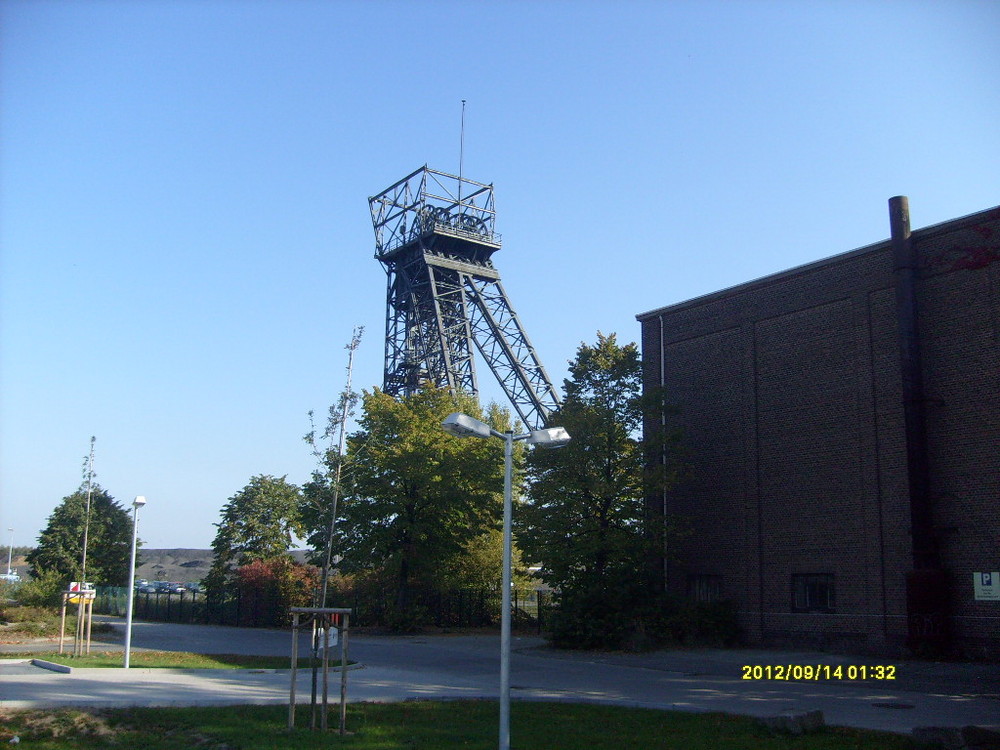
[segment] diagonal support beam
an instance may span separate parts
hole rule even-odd
[[[477,347],[507,395],[524,424],[530,429],[541,429],[550,413],[558,406],[558,398],[545,370],[506,295],[499,279],[485,279],[465,274],[464,278],[469,297],[473,303],[470,309],[470,327]]]

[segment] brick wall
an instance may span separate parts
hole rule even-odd
[[[921,334],[931,478],[930,486],[942,554],[952,582],[953,630],[968,652],[995,657],[1000,640],[1000,602],[975,602],[973,595],[973,572],[1000,570],[1000,208],[975,216],[948,231],[935,231],[918,243],[921,260],[921,303],[919,319]]]
[[[899,349],[890,243],[885,242],[724,291],[640,316],[646,384],[664,386],[677,412],[649,422],[646,429],[681,428],[689,471],[684,481],[661,500],[667,513],[686,518],[691,534],[672,543],[665,557],[666,583],[672,591],[687,592],[694,576],[719,575],[722,597],[736,601],[751,642],[784,642],[887,652],[901,649],[907,630],[905,582],[912,560]],[[966,650],[1000,646],[1000,604],[972,601],[972,571],[1000,568],[1000,341],[1000,209],[912,233],[921,264],[919,322],[924,362],[931,489],[944,564],[952,577],[953,629]],[[836,596],[831,611],[795,611],[793,576],[830,575]]]

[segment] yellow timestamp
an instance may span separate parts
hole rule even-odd
[[[896,680],[896,665],[868,665],[780,664],[778,665],[742,665],[743,680],[794,681],[823,681],[842,680],[853,681],[876,680]]]

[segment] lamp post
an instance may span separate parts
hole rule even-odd
[[[138,510],[147,503],[145,496],[136,496],[133,501],[133,528],[127,598],[127,610],[123,667],[127,669],[130,665],[130,656],[133,612],[134,600],[134,592],[135,570],[137,543],[137,530]]]
[[[499,750],[510,750],[510,678],[511,622],[512,515],[513,474],[512,461],[514,441],[520,441],[542,447],[560,447],[569,441],[570,436],[564,428],[558,427],[536,430],[518,435],[511,431],[501,433],[488,425],[464,413],[451,413],[442,424],[445,431],[458,437],[497,438],[505,441],[505,457],[503,527],[501,629],[500,698]]]
[[[12,561],[12,556],[13,536],[14,528],[8,528],[9,536],[9,547],[7,568],[7,572],[8,578],[12,573],[11,565]]]

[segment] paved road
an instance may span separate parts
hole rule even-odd
[[[853,665],[871,663],[857,658],[814,653],[711,650],[664,652],[643,655],[555,652],[536,637],[515,638],[512,665],[512,692],[514,699],[586,701],[655,708],[701,711],[715,710],[757,716],[820,709],[828,723],[906,733],[919,726],[1000,726],[1000,665],[898,662],[895,681],[852,683],[843,681],[797,682],[742,680],[744,664],[808,664]],[[0,667],[0,707],[287,703],[290,684],[287,670],[264,672],[212,670],[78,669],[63,675],[16,661]],[[478,635],[395,637],[351,635],[350,657],[362,666],[349,672],[350,701],[393,701],[411,698],[465,698],[498,696],[498,637]],[[134,648],[181,650],[208,653],[290,654],[290,632],[136,622],[133,637]],[[298,700],[309,701],[310,674],[300,671]],[[121,649],[119,636],[93,646],[95,650]],[[331,694],[339,695],[339,673],[332,678]]]

